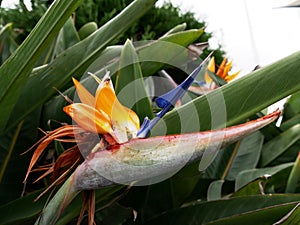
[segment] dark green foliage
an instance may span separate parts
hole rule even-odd
[[[195,18],[194,14],[190,12],[182,13],[179,8],[174,6],[170,3],[166,3],[161,7],[154,7],[117,40],[120,43],[124,43],[126,39],[130,37],[134,40],[154,39],[160,37],[169,30],[179,24],[184,23],[188,24],[186,29],[196,29],[205,27],[205,21],[199,21]],[[104,24],[118,14],[123,9],[134,0],[87,0],[80,6],[76,12],[75,27],[79,29],[88,22],[96,22],[99,27]],[[27,8],[22,0],[20,0],[15,9],[2,9],[2,23],[5,24],[10,22],[14,23],[14,27],[20,29],[22,35],[20,39],[23,40],[29,33],[37,22],[45,12],[52,1],[44,1],[32,0],[32,10],[27,9]],[[199,42],[205,42],[212,36],[210,33],[206,33],[199,38]]]
[[[36,24],[46,11],[47,10],[47,6],[45,3],[45,1],[31,0],[32,8],[31,10],[28,9],[24,3],[24,0],[20,0],[18,4],[15,5],[16,7],[12,9],[5,9],[1,8],[1,13],[0,23],[6,24],[9,23],[13,23],[13,27],[17,29],[17,33],[19,34],[19,38],[17,40],[18,43],[21,43],[27,36]]]
[[[185,13],[181,13],[179,8],[174,6],[170,3],[166,3],[161,7],[154,7],[147,13],[126,32],[124,34],[119,40],[122,43],[124,43],[126,38],[130,37],[134,40],[154,39],[160,37],[169,30],[177,25],[185,22],[187,25],[187,29],[196,28],[201,28],[205,26],[205,22],[199,22],[195,17],[193,13],[189,12]],[[122,10],[126,6],[130,4],[133,0],[110,1],[108,0],[89,0],[82,4],[79,8],[76,13],[76,27],[79,28],[88,22],[94,21],[100,26],[112,18]],[[208,32],[207,35],[203,35],[199,41],[203,42],[208,40],[211,36]]]

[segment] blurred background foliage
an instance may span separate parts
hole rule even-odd
[[[153,40],[158,38],[165,34],[168,31],[179,24],[186,23],[186,29],[197,29],[206,27],[205,21],[198,20],[192,12],[182,12],[179,7],[175,7],[171,3],[166,1],[161,7],[154,6],[142,17],[137,21],[126,31],[112,42],[112,44],[121,44],[125,43],[126,39],[130,37],[133,41],[148,40]],[[23,41],[46,11],[52,2],[53,1],[47,1],[31,0],[32,9],[28,9],[22,0],[20,0],[14,9],[1,9],[2,24],[12,23],[13,28],[18,34],[17,41],[19,45]],[[99,28],[119,13],[134,0],[87,0],[75,11],[75,27],[78,30],[88,23],[92,22],[96,23]],[[214,49],[217,64],[220,64],[225,53],[219,45],[219,49]],[[211,33],[205,31],[195,42],[203,43],[208,41],[212,37]],[[204,59],[212,49],[207,48],[201,57]]]

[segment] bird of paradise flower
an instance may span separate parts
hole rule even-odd
[[[26,180],[41,154],[52,141],[57,140],[61,142],[74,143],[72,147],[63,152],[55,162],[38,169],[46,171],[38,180],[52,173],[52,183],[48,189],[68,179],[57,194],[61,197],[54,197],[37,221],[42,224],[53,224],[67,204],[81,191],[94,189],[115,184],[116,182],[128,184],[141,180],[150,179],[171,171],[182,166],[182,158],[189,156],[186,164],[202,158],[203,152],[218,143],[222,147],[235,141],[257,130],[275,120],[281,112],[277,111],[260,119],[243,124],[219,130],[153,137],[148,137],[150,131],[156,124],[176,103],[185,93],[191,85],[204,64],[202,63],[179,85],[173,90],[157,98],[156,103],[162,109],[152,121],[146,117],[140,128],[139,119],[135,112],[121,104],[117,98],[109,75],[104,76],[102,80],[92,75],[99,84],[94,97],[78,80],[73,79],[74,84],[81,103],[72,103],[63,109],[76,123],[72,125],[65,125],[48,133],[35,145],[36,149],[31,159],[25,179]],[[103,168],[108,171],[111,177],[107,177],[102,175]],[[145,169],[139,167],[147,164],[156,165]],[[91,203],[90,208],[94,209],[92,201],[85,201]],[[73,171],[72,176],[67,176]],[[179,152],[178,146],[182,147]],[[93,209],[89,214],[93,214]]]

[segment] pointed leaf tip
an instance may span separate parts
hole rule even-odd
[[[174,89],[162,95],[155,99],[157,105],[161,108],[166,108],[168,107],[169,109],[174,106],[175,106],[176,102],[181,99],[191,85],[194,81],[197,75],[198,75],[206,61],[210,58],[211,54],[206,58],[205,58],[199,66],[195,68],[193,72],[179,85]]]
[[[201,70],[203,66],[211,56],[213,53],[212,51],[202,62],[199,66],[195,68],[193,72],[179,85],[174,89],[162,95],[155,99],[156,103],[162,110],[156,114],[155,118],[150,121],[149,120],[148,118],[144,120],[143,124],[141,128],[138,132],[138,137],[143,138],[148,136],[152,128],[156,125],[160,118],[161,118],[171,109],[175,106],[176,102],[182,98],[189,88],[194,81],[196,77]]]

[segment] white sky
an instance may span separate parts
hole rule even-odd
[[[198,18],[207,22],[207,26],[206,31],[213,32],[214,38],[213,43],[220,43],[226,52],[230,60],[233,60],[234,70],[241,70],[242,75],[248,73],[258,64],[262,66],[269,64],[294,52],[300,50],[300,8],[275,8],[278,6],[285,5],[294,1],[292,0],[196,0],[167,0],[178,6],[184,11],[193,11]],[[13,5],[16,0],[3,0],[2,6]],[[161,4],[164,0],[159,0],[157,4]],[[25,2],[30,2],[30,0],[25,0]]]
[[[300,8],[277,8],[294,1],[288,0],[228,0],[224,1],[220,0],[170,0],[174,5],[179,6],[184,11],[188,10],[194,12],[197,17],[207,22],[207,31],[213,32],[216,41],[222,45],[228,56],[233,63],[236,70],[242,69],[241,74],[248,73],[257,65],[265,66],[296,51],[300,50]],[[159,0],[160,4],[164,0]]]

